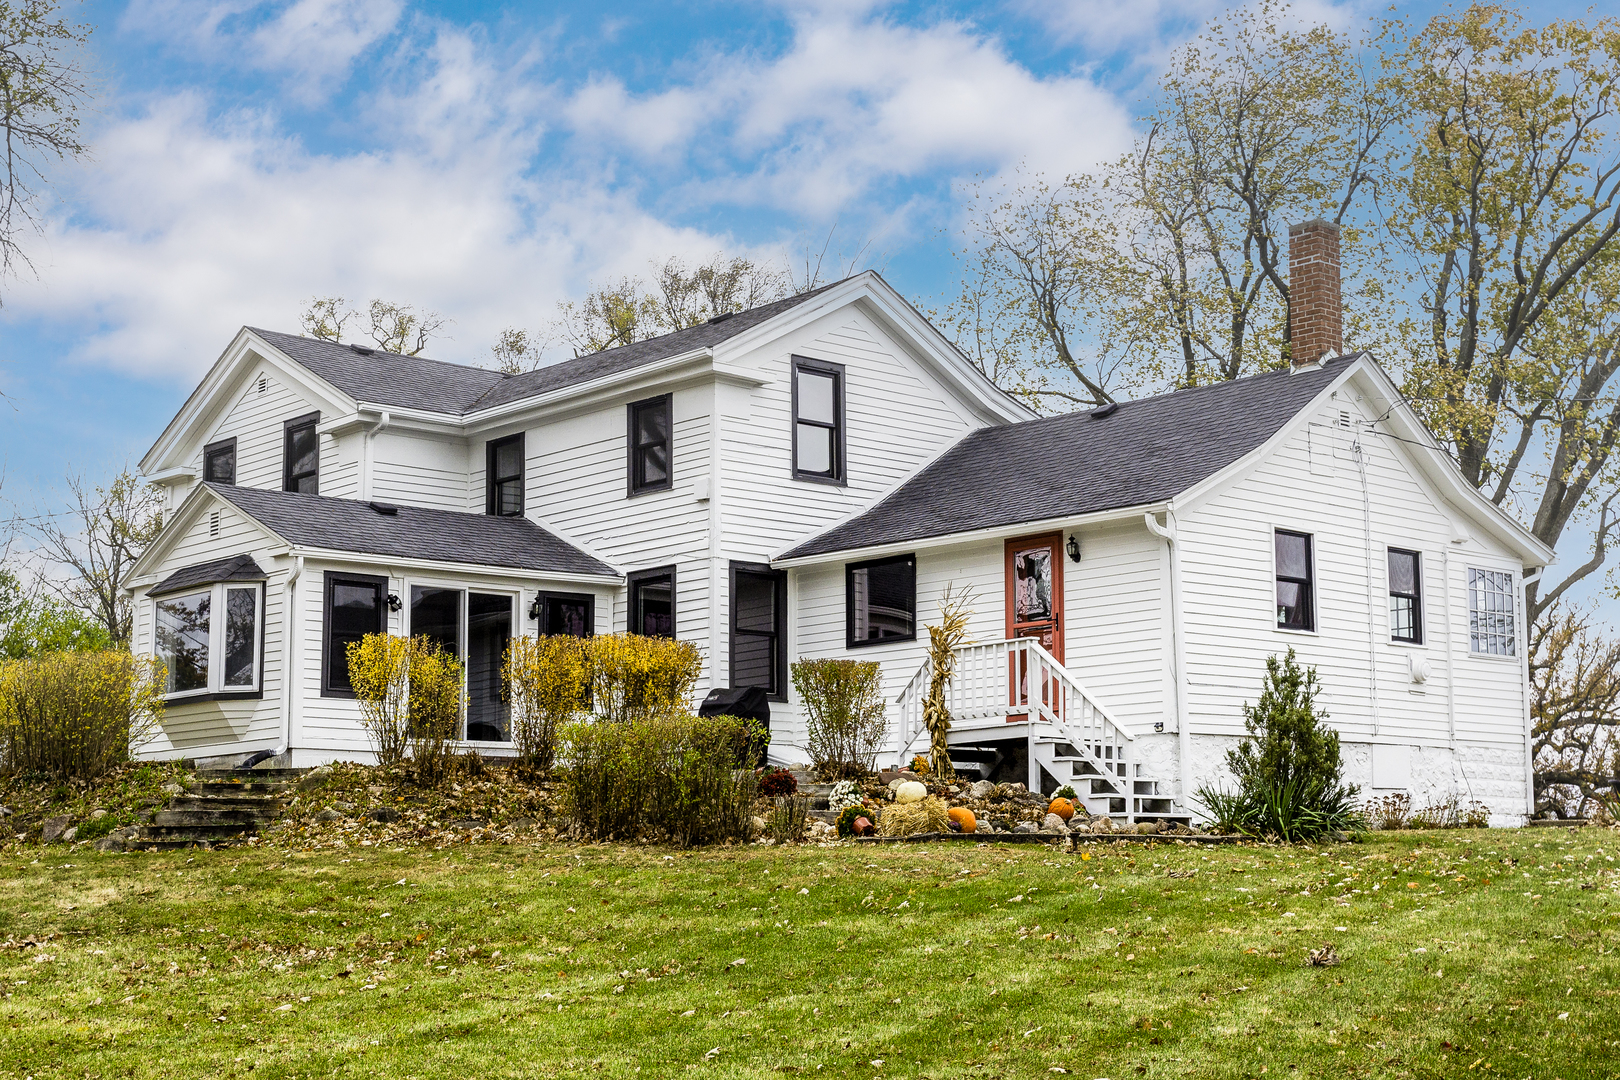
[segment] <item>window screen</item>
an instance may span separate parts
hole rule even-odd
[[[1312,537],[1306,534],[1278,530],[1274,534],[1277,625],[1282,628],[1311,631],[1315,629],[1313,582]]]
[[[669,489],[672,485],[671,446],[672,396],[664,396],[632,404],[629,408],[629,490],[632,495],[647,491]]]
[[[1390,548],[1388,552],[1388,570],[1391,634],[1393,640],[1411,643],[1421,643],[1423,638],[1420,555],[1416,552]]]
[[[1478,654],[1506,656],[1515,656],[1515,604],[1512,573],[1470,568],[1468,572],[1471,651]]]
[[[785,669],[782,639],[785,626],[786,574],[763,566],[733,564],[732,568],[731,687],[763,687],[772,698],[785,694]]]
[[[837,365],[794,359],[793,473],[796,477],[841,482],[845,479],[844,461],[844,371]]]
[[[386,629],[384,601],[386,581],[380,578],[356,577],[328,574],[326,578],[326,605],[325,691],[343,695],[353,693],[348,668],[347,645],[360,641],[366,634],[381,633]]]
[[[637,572],[631,575],[629,581],[629,632],[646,636],[675,637],[675,570],[671,567],[657,570]]]
[[[851,648],[894,641],[915,639],[916,572],[914,555],[847,565],[846,570],[846,645]]]
[[[320,414],[312,414],[286,422],[284,432],[284,491],[318,494],[319,445],[317,429]]]
[[[521,516],[524,511],[524,435],[520,434],[487,443],[486,480],[486,513],[499,516]]]
[[[236,440],[232,438],[211,444],[204,450],[204,481],[230,485],[235,485]]]
[[[588,594],[540,593],[540,633],[546,635],[562,635],[576,637],[591,637],[594,633],[594,597]]]

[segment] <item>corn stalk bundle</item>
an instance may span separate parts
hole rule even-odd
[[[931,675],[923,711],[924,722],[930,734],[930,771],[939,781],[948,781],[955,776],[948,748],[948,735],[952,720],[945,703],[945,691],[956,667],[956,651],[966,640],[970,609],[971,589],[955,596],[949,586],[940,602],[940,624],[928,626]]]

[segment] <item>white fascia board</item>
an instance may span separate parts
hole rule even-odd
[[[195,469],[188,465],[168,468],[152,474],[147,474],[146,479],[151,483],[163,486],[188,483],[196,480],[198,475]]]
[[[857,302],[899,340],[910,345],[920,359],[965,400],[976,404],[987,423],[1012,423],[1036,418],[1036,414],[1000,390],[924,317],[874,271],[866,271],[839,284],[814,298],[715,346],[723,360],[750,351],[766,341],[808,325],[833,310]]]
[[[221,395],[240,379],[244,368],[258,362],[268,363],[278,374],[316,398],[330,404],[339,412],[353,411],[355,403],[342,392],[287,356],[244,326],[232,340],[141,460],[138,467],[143,476],[161,474],[186,463],[170,460],[176,449],[201,436],[197,430],[208,418]]]
[[[992,540],[1004,540],[1028,534],[1049,533],[1120,521],[1139,521],[1143,514],[1157,514],[1171,509],[1168,502],[1157,502],[1063,517],[1016,523],[901,542],[867,546],[793,558],[774,557],[770,561],[771,567],[784,569],[865,560]]]
[[[176,539],[194,524],[205,509],[216,505],[228,508],[242,515],[266,536],[275,541],[275,546],[288,547],[288,541],[277,534],[261,521],[238,508],[204,484],[197,484],[188,494],[163,528],[158,537],[130,567],[130,579],[134,581],[157,572],[154,567],[161,564],[172,550]]]
[[[518,400],[490,409],[468,414],[465,418],[464,433],[469,437],[513,422],[556,419],[571,413],[587,411],[615,398],[652,388],[665,389],[678,380],[701,382],[713,380],[749,387],[764,385],[768,381],[750,372],[716,364],[714,351],[706,347],[554,390],[548,393]]]
[[[1521,557],[1526,566],[1547,565],[1554,552],[1466,482],[1448,455],[1427,430],[1378,363],[1365,354],[1354,361],[1263,444],[1233,463],[1175,496],[1171,503],[1175,512],[1187,512],[1233,486],[1307,426],[1326,401],[1352,381],[1358,381],[1386,414],[1383,422],[1397,429],[1394,434],[1407,441],[1407,449],[1422,473],[1447,500]]]
[[[621,575],[601,575],[568,573],[437,560],[430,560],[315,547],[291,546],[288,554],[322,562],[377,566],[425,573],[471,577],[510,579],[531,582],[553,582],[562,584],[618,586],[624,582]]]

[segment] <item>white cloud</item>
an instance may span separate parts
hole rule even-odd
[[[835,12],[794,22],[794,40],[778,57],[714,53],[653,93],[634,93],[607,77],[565,88],[535,47],[494,55],[474,35],[438,22],[414,21],[371,72],[371,91],[343,122],[369,148],[319,153],[289,131],[274,110],[224,111],[201,90],[157,96],[96,134],[96,163],[73,184],[71,216],[54,220],[37,255],[42,277],[10,289],[4,317],[83,326],[79,358],[130,372],[195,377],[243,323],[291,329],[310,295],[338,293],[359,301],[376,295],[437,310],[453,319],[453,340],[434,346],[447,359],[477,360],[502,325],[542,326],[587,280],[647,272],[649,262],[673,254],[699,259],[721,249],[770,257],[782,248],[749,248],[724,229],[684,227],[682,219],[724,220],[726,212],[773,212],[784,223],[770,235],[824,230],[833,220],[892,244],[942,209],[936,191],[973,172],[997,173],[1023,162],[1059,173],[1116,153],[1130,135],[1121,108],[1080,75],[1036,78],[993,40],[960,23],[905,28],[873,16]],[[300,35],[334,39],[325,62],[338,66],[399,16],[369,23],[348,4],[305,0],[271,10],[219,4],[189,7],[197,33],[213,43],[287,29],[285,51],[262,58],[290,71]],[[144,18],[179,17],[177,3],[145,0]]]

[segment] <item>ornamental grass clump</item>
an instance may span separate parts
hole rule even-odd
[[[145,743],[157,733],[163,714],[164,667],[160,661],[119,651],[47,653],[25,659],[0,661],[0,766],[16,772],[39,773],[74,782],[91,782],[130,758],[131,748]]]
[[[1328,715],[1315,704],[1321,688],[1314,668],[1301,668],[1291,647],[1285,657],[1269,656],[1261,696],[1255,705],[1244,704],[1245,725],[1250,736],[1227,754],[1227,765],[1238,781],[1238,791],[1232,794],[1206,785],[1194,793],[1218,830],[1256,836],[1273,836],[1289,842],[1311,841],[1338,831],[1363,831],[1366,824],[1352,802],[1359,789],[1342,783],[1339,735],[1324,725]]]
[[[871,774],[886,731],[885,702],[882,693],[880,665],[876,662],[823,658],[795,661],[791,666],[792,681],[805,707],[807,727],[806,747],[817,775],[824,779],[860,778]]]
[[[509,643],[504,660],[503,676],[509,699],[512,737],[520,768],[541,775],[549,773],[555,763],[559,729],[590,708],[590,640],[561,634],[531,638],[515,638]]]

